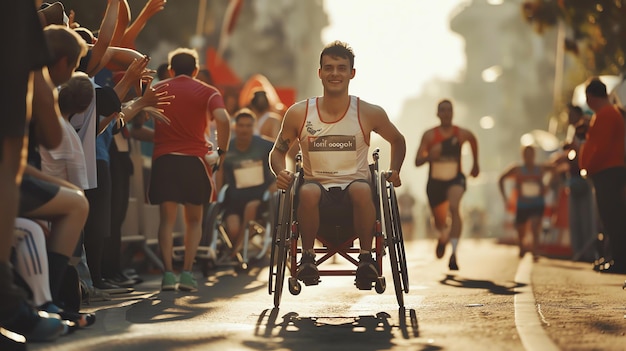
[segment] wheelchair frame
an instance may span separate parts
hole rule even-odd
[[[387,182],[385,175],[379,171],[379,150],[377,147],[372,154],[374,162],[371,168],[375,191],[375,201],[376,215],[374,239],[375,260],[378,266],[379,276],[375,284],[376,293],[382,294],[386,288],[385,278],[383,274],[383,258],[388,251],[391,270],[397,300],[400,307],[404,307],[404,293],[408,293],[409,289],[408,275],[403,237],[397,201],[393,184]],[[302,157],[300,153],[296,158],[296,179],[288,189],[279,191],[276,222],[272,235],[272,246],[270,258],[270,267],[268,287],[270,295],[274,293],[274,307],[279,308],[287,267],[289,267],[290,276],[288,280],[289,291],[293,295],[299,295],[302,286],[296,277],[297,270],[298,254],[302,254],[302,249],[298,246],[299,232],[294,203],[302,177]],[[354,241],[358,238],[355,233],[348,239],[334,246],[319,233],[316,238],[324,247],[314,247],[315,252],[324,255],[315,262],[318,266],[332,257],[339,255],[356,266],[358,262],[351,254],[359,253],[360,249],[354,246]],[[319,269],[320,276],[348,276],[356,274],[356,269],[342,270]]]
[[[225,205],[226,193],[228,189],[228,185],[224,185],[219,192],[216,201],[209,204],[204,217],[203,224],[203,233],[197,256],[202,262],[202,272],[207,277],[212,266],[228,265],[232,262],[225,262],[227,258],[222,255],[224,249],[232,250],[233,245],[228,236],[223,219],[223,215],[226,209]],[[267,203],[267,209],[261,218],[257,218],[246,224],[244,224],[243,239],[241,251],[237,253],[236,257],[239,264],[238,267],[245,270],[252,263],[266,257],[271,244],[271,233],[274,226],[273,219],[275,218],[274,209],[275,195],[268,190],[263,193],[262,203]],[[253,252],[250,249],[250,240],[253,234],[262,235],[262,242],[258,252]],[[250,228],[253,227],[256,233],[252,233]]]

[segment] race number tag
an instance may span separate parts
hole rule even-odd
[[[521,196],[524,197],[536,197],[541,196],[541,189],[540,185],[536,182],[532,182],[526,181],[521,184]]]
[[[454,179],[458,174],[458,165],[457,161],[439,161],[431,163],[431,177],[437,180],[448,181]]]
[[[237,165],[234,170],[235,185],[237,189],[247,188],[261,185],[264,183],[263,160],[257,160],[255,161],[251,160],[246,160]]]
[[[340,175],[346,175],[355,174],[357,170],[356,136],[343,136],[331,136],[309,137],[308,142],[310,163],[313,175],[317,176]]]

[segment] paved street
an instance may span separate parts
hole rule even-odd
[[[254,266],[249,272],[239,273],[227,268],[216,271],[207,279],[203,279],[198,293],[159,292],[160,276],[148,276],[132,295],[119,295],[110,301],[87,305],[86,310],[97,311],[97,324],[49,344],[29,344],[29,350],[90,351],[113,350],[400,350],[626,350],[626,293],[622,288],[626,275],[607,275],[593,272],[588,264],[544,258],[534,263],[529,255],[519,261],[516,247],[498,244],[492,240],[461,240],[458,256],[460,271],[451,273],[447,267],[447,255],[440,261],[434,257],[434,240],[420,240],[406,243],[411,290],[405,297],[405,309],[398,308],[388,263],[385,262],[387,289],[381,296],[374,291],[359,291],[353,286],[353,277],[323,277],[319,286],[304,287],[300,295],[292,296],[285,287],[279,309],[273,308],[273,297],[268,294],[268,269]]]

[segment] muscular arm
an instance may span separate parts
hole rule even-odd
[[[294,145],[297,140],[300,126],[304,117],[305,106],[304,103],[300,103],[292,106],[286,113],[270,154],[270,166],[273,173],[278,176],[280,172],[286,169],[286,156],[292,145]]]

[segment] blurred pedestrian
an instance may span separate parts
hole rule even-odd
[[[624,188],[626,184],[626,168],[624,164],[624,153],[625,131],[624,119],[616,106],[611,103],[607,93],[606,86],[598,77],[590,79],[586,87],[586,96],[587,104],[594,113],[591,119],[585,142],[580,149],[579,165],[582,173],[592,179],[595,191],[598,210],[611,251],[595,268],[602,272],[626,274],[626,198],[624,194]]]
[[[566,178],[568,193],[568,203],[570,239],[573,256],[573,260],[578,261],[592,262],[599,258],[595,243],[597,234],[595,199],[593,191],[593,186],[590,179],[582,177],[579,164],[580,147],[585,141],[590,122],[590,116],[584,114],[582,108],[568,103],[568,122],[574,129],[574,133],[571,138],[564,146],[563,155],[560,161],[566,165]]]

